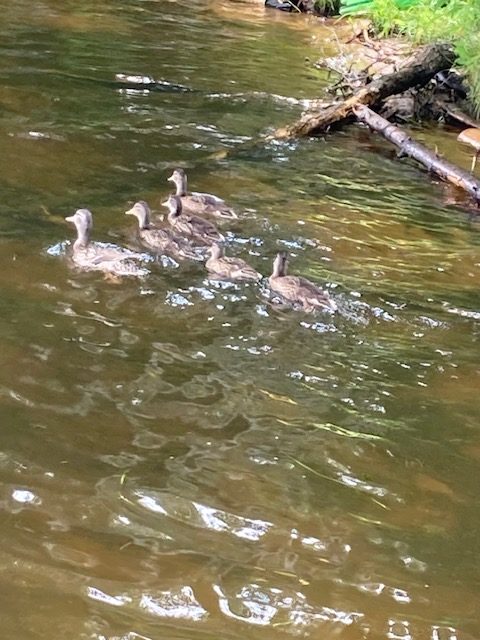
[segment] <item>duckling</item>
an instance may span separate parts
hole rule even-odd
[[[175,183],[176,187],[176,195],[181,198],[184,210],[192,213],[204,215],[211,215],[218,218],[237,219],[237,214],[230,208],[226,204],[224,200],[214,195],[206,193],[193,192],[189,194],[187,190],[187,177],[185,171],[178,167],[167,180]]]
[[[105,243],[90,242],[90,235],[93,225],[93,215],[88,209],[78,209],[73,216],[66,216],[65,220],[74,224],[77,231],[77,238],[73,244],[72,259],[75,265],[85,270],[98,270],[114,276],[124,276],[129,275],[139,277],[149,275],[149,270],[140,264],[146,257],[133,251]]]
[[[213,223],[198,216],[187,213],[182,213],[182,201],[180,197],[172,194],[165,203],[161,203],[165,206],[169,208],[168,220],[171,225],[182,234],[190,236],[198,242],[205,245],[211,245],[215,242],[221,242],[225,239],[219,232]]]
[[[302,277],[298,276],[287,275],[288,256],[286,252],[279,252],[276,257],[273,264],[273,272],[269,279],[269,283],[272,291],[280,296],[288,302],[301,306],[305,311],[310,312],[317,310],[326,310],[332,312],[337,311],[338,307],[334,300],[332,300],[328,294],[315,284]]]
[[[205,264],[208,271],[214,276],[222,279],[241,280],[250,280],[257,281],[261,279],[263,275],[256,271],[241,258],[229,257],[225,257],[224,252],[224,248],[220,245],[216,243],[210,247],[210,256]]]
[[[170,254],[176,257],[197,260],[199,259],[193,248],[186,239],[178,235],[171,229],[160,228],[151,223],[151,212],[148,204],[144,201],[139,201],[134,204],[132,208],[125,212],[126,215],[133,215],[137,218],[139,225],[139,236],[145,247],[156,252]]]

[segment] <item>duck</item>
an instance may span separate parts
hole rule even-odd
[[[137,218],[139,226],[139,236],[142,243],[147,249],[152,250],[156,252],[169,254],[179,258],[186,259],[199,260],[192,245],[183,237],[175,233],[172,229],[164,228],[160,228],[151,222],[151,211],[149,205],[144,201],[137,201],[130,210],[125,211],[125,215],[132,215]]]
[[[244,259],[233,257],[225,257],[224,247],[215,242],[210,248],[210,256],[206,261],[205,266],[212,276],[223,279],[238,280],[247,280],[256,281],[260,280],[263,276],[249,265]]]
[[[176,195],[181,198],[184,210],[194,214],[209,215],[219,218],[233,219],[237,219],[238,217],[234,210],[228,207],[224,200],[212,194],[195,192],[189,194],[187,190],[187,175],[183,169],[177,168],[167,180],[176,184]]]
[[[317,310],[336,312],[338,309],[336,302],[331,298],[327,292],[323,290],[317,285],[305,278],[299,276],[287,275],[288,256],[287,252],[282,251],[277,254],[273,264],[273,270],[272,274],[269,278],[269,284],[272,291],[288,302],[300,306],[305,312],[313,312]]]
[[[169,209],[168,220],[171,225],[181,234],[191,237],[196,241],[204,245],[211,245],[216,242],[220,242],[224,241],[224,236],[218,230],[213,223],[201,217],[188,213],[183,213],[182,199],[176,195],[170,195],[166,202],[161,203]]]
[[[87,209],[78,209],[74,214],[64,219],[76,226],[77,236],[72,248],[72,261],[77,267],[87,270],[95,270],[102,271],[113,276],[133,276],[142,277],[147,275],[151,272],[142,264],[146,260],[145,256],[133,251],[110,244],[90,241],[90,236],[93,225],[93,217],[91,211]]]

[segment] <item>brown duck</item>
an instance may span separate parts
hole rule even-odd
[[[315,284],[305,278],[298,276],[287,275],[288,256],[286,252],[279,252],[276,257],[273,264],[273,272],[269,279],[269,283],[272,291],[277,294],[287,302],[301,306],[305,311],[310,312],[318,310],[323,310],[334,312],[338,309],[337,305],[327,293]]]
[[[187,188],[187,175],[183,169],[177,168],[167,180],[173,182],[176,186],[176,195],[181,198],[184,211],[202,215],[209,215],[220,218],[234,219],[238,218],[237,214],[230,208],[226,204],[224,200],[212,194],[195,192],[188,193]]]
[[[139,226],[139,237],[143,245],[150,250],[159,253],[163,253],[180,258],[197,260],[198,258],[192,245],[184,238],[173,231],[173,229],[161,228],[151,222],[151,213],[150,208],[145,201],[139,201],[134,204],[132,208],[125,212],[126,215],[132,215],[137,218]]]
[[[239,280],[250,280],[257,281],[261,279],[263,275],[256,271],[241,258],[231,257],[225,257],[224,252],[224,248],[220,245],[216,243],[210,247],[210,256],[206,263],[206,267],[212,276],[222,279]]]
[[[77,238],[73,244],[72,261],[77,267],[87,270],[95,270],[102,271],[108,274],[118,276],[135,276],[139,277],[147,275],[149,271],[142,263],[146,261],[146,256],[118,246],[107,243],[91,242],[90,235],[93,225],[93,215],[88,209],[79,209],[71,216],[64,218],[75,225],[77,232]]]
[[[213,223],[201,217],[182,211],[182,201],[180,197],[172,194],[165,203],[161,203],[169,209],[168,220],[172,227],[181,234],[190,237],[201,244],[206,245],[211,245],[216,242],[221,242],[225,239],[219,232]]]

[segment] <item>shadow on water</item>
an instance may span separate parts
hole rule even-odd
[[[326,139],[298,143],[255,145],[258,135],[295,117],[326,81],[304,62],[334,50],[333,29],[304,17],[265,12],[259,4],[232,2],[73,3],[50,1],[3,3],[1,78],[0,267],[2,362],[0,369],[0,541],[0,606],[3,634],[25,639],[64,636],[80,638],[276,638],[281,637],[467,640],[478,635],[478,402],[478,224],[414,167],[397,161],[382,143],[353,128]],[[148,278],[114,282],[72,269],[64,250],[73,233],[63,218],[84,205],[95,212],[94,239],[137,247],[126,205],[145,198],[157,214],[168,191],[167,172],[179,164],[187,168],[192,187],[222,195],[241,215],[240,220],[222,224],[231,254],[242,256],[267,277],[277,250],[289,250],[292,271],[324,283],[342,310],[335,316],[313,316],[274,305],[262,287],[209,281],[201,263],[155,264]],[[457,162],[469,163],[452,144]]]

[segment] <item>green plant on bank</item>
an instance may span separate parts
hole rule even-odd
[[[480,0],[342,0],[342,15],[366,14],[371,18],[378,33],[385,35],[400,33],[417,43],[442,42],[453,42],[458,58],[458,66],[464,70],[468,79],[471,92],[471,100],[477,112],[480,113]]]
[[[361,13],[370,13],[375,0],[340,0],[340,15],[349,15]],[[407,8],[418,3],[419,0],[394,0],[390,3],[393,10]]]

